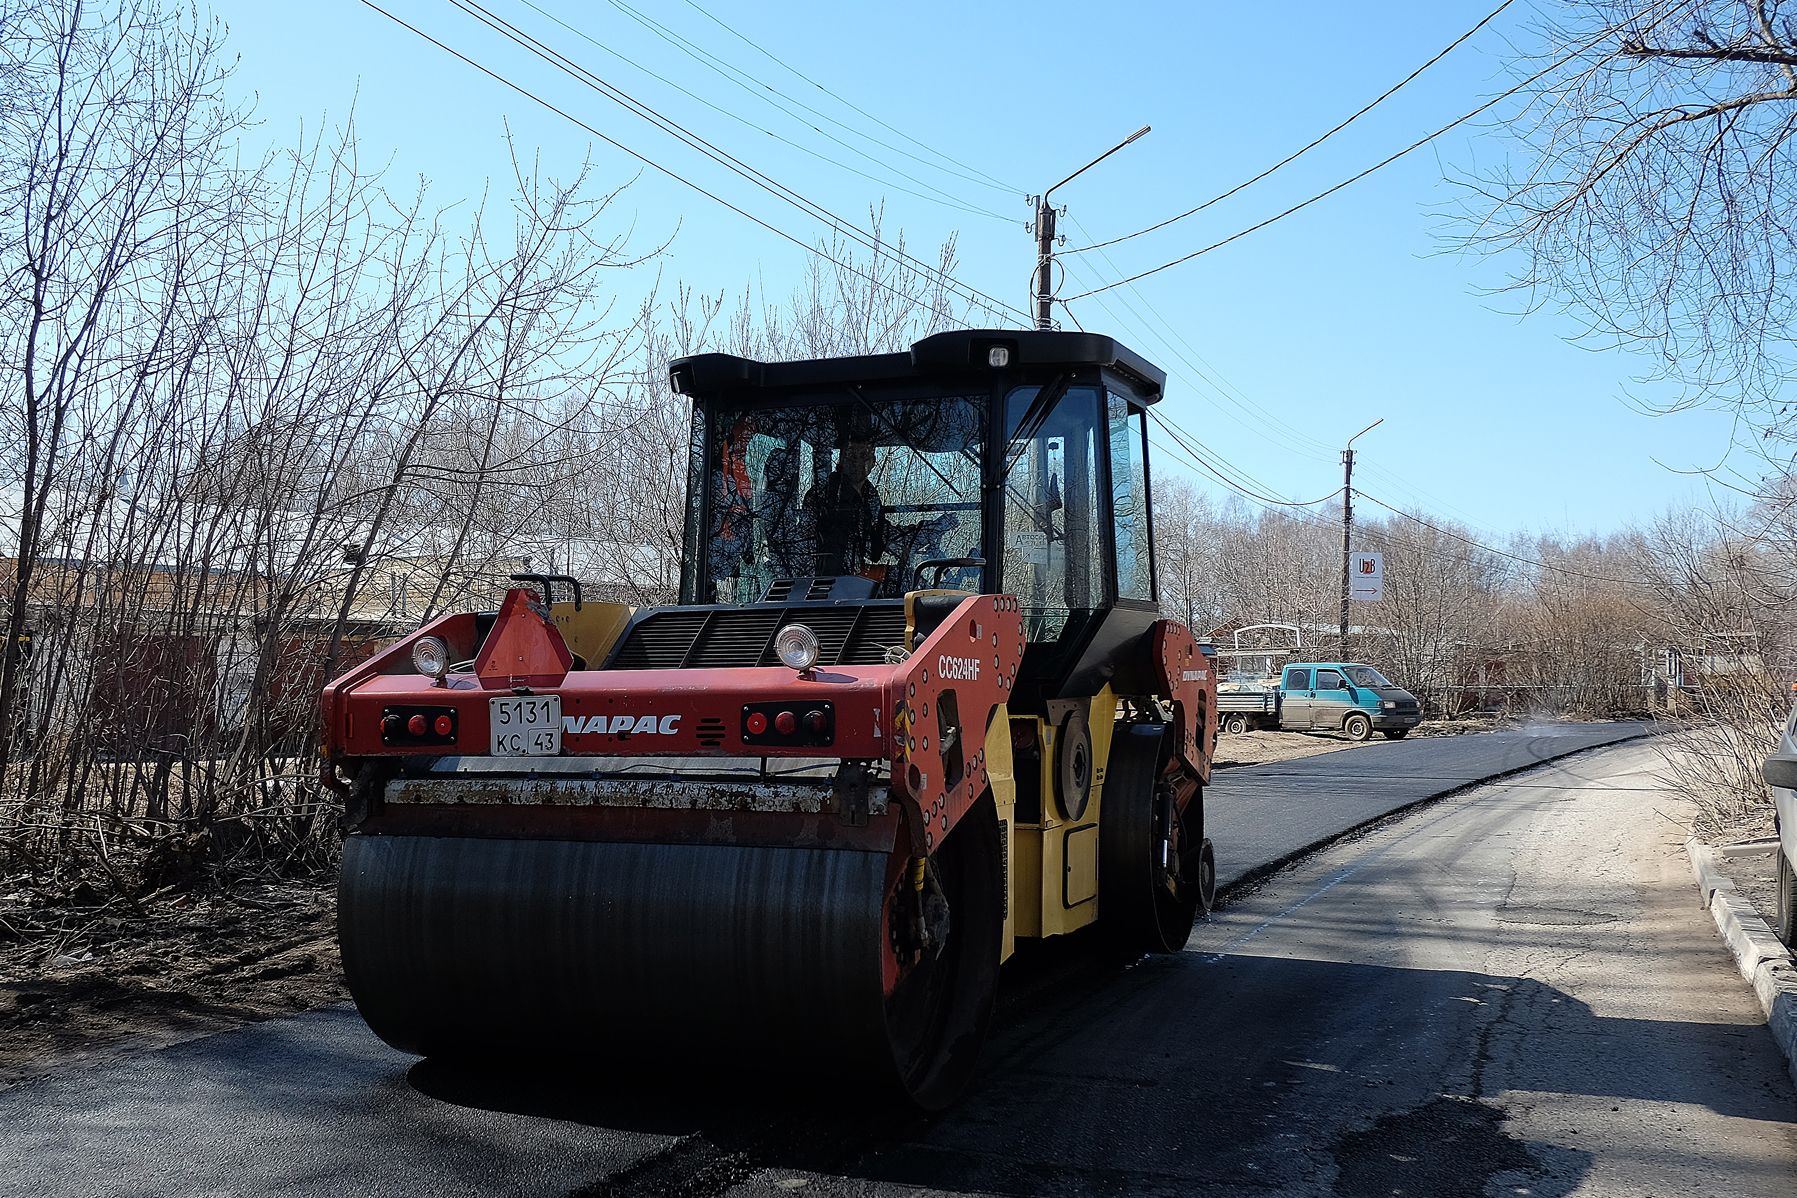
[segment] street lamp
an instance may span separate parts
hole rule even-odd
[[[1152,127],[1145,125],[1108,150],[1045,190],[1037,199],[1035,230],[1037,237],[1038,258],[1034,299],[1036,308],[1036,329],[1046,331],[1052,327],[1051,313],[1052,301],[1050,280],[1055,236],[1055,213],[1049,202],[1049,194],[1149,132]]]

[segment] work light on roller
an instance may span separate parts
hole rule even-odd
[[[774,646],[776,654],[784,665],[801,672],[809,670],[814,666],[819,656],[820,648],[817,636],[810,628],[802,624],[790,624],[780,630],[775,639]]]
[[[442,639],[432,636],[425,636],[417,640],[412,649],[412,659],[415,669],[421,674],[436,680],[442,679],[448,671],[448,647]]]

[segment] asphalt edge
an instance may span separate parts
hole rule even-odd
[[[1550,764],[1651,737],[1657,731],[1651,724],[1638,732],[1598,744],[1585,746],[1453,786],[1427,795],[1314,841],[1275,860],[1256,866],[1217,890],[1213,908],[1252,890],[1275,873],[1325,848],[1351,839],[1408,815],[1425,806]]]
[[[1711,914],[1719,932],[1734,957],[1741,976],[1751,986],[1766,1017],[1768,1030],[1782,1055],[1793,1082],[1797,1084],[1797,963],[1760,914],[1739,893],[1718,864],[1720,854],[1694,836],[1683,842],[1700,894],[1700,905]]]

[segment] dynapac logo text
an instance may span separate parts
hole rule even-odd
[[[938,662],[938,676],[946,680],[958,680],[977,681],[979,674],[979,663],[978,659],[939,655]]]
[[[597,734],[670,735],[676,732],[680,718],[678,714],[662,716],[648,715],[634,716],[626,714],[607,715],[600,714],[588,716],[563,716],[564,734]]]

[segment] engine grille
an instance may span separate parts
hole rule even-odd
[[[889,648],[903,644],[905,625],[903,601],[851,605],[714,608],[671,608],[652,612],[633,623],[607,665],[613,669],[720,668],[776,665],[772,639],[781,627],[791,623],[803,623],[819,636],[819,665],[866,665],[883,663]]]

